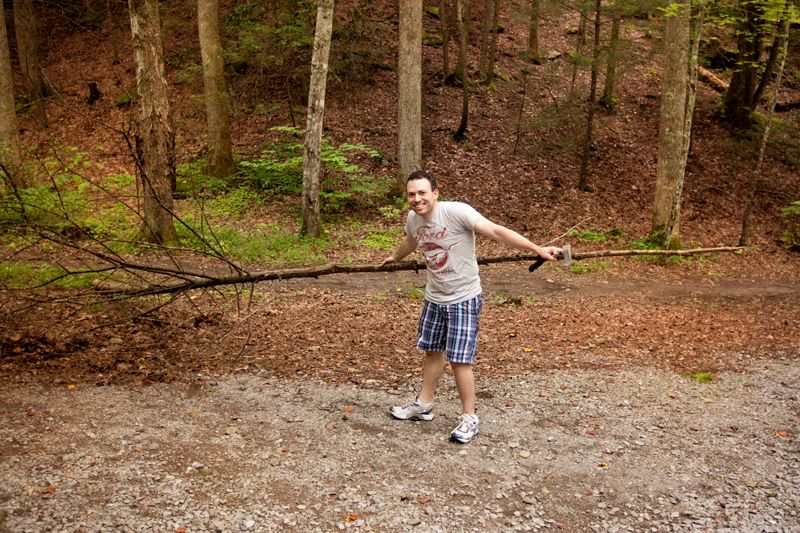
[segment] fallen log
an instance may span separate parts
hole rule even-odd
[[[708,70],[702,67],[698,67],[698,78],[708,84],[711,88],[720,93],[725,93],[728,89],[728,84],[716,76]]]
[[[417,271],[426,269],[426,264],[413,260],[390,263],[382,266],[378,264],[334,264],[311,267],[271,270],[252,272],[241,271],[228,275],[215,276],[210,274],[195,273],[187,275],[186,271],[175,270],[174,275],[179,281],[171,279],[163,283],[154,283],[150,285],[129,285],[121,283],[97,280],[93,281],[93,288],[99,293],[113,295],[144,296],[176,293],[225,285],[248,284],[264,281],[300,278],[317,277],[331,274],[393,272],[411,270]],[[611,250],[591,252],[573,252],[571,256],[573,260],[606,257],[641,256],[688,256],[705,253],[738,252],[744,247],[718,247],[687,250]],[[534,261],[540,257],[534,253],[500,256],[484,256],[476,258],[479,265],[524,261]],[[128,262],[124,265],[124,270],[135,270],[137,264]],[[157,272],[162,275],[169,274],[168,270],[161,266]],[[141,271],[153,271],[149,265],[142,265]]]

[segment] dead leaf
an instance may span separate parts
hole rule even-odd
[[[587,434],[591,435],[595,435],[595,432],[591,430],[587,430],[586,433]]]
[[[190,417],[195,417],[198,413],[196,411],[192,411],[188,413]]]
[[[541,489],[541,492],[545,494],[549,494],[550,492],[550,490],[546,487],[543,486]]]
[[[419,503],[422,504],[429,503],[431,500],[431,498],[427,497],[422,497],[419,499]]]
[[[598,467],[607,467],[607,463],[598,463]],[[586,493],[589,494],[591,493]]]
[[[331,429],[335,427],[335,424],[333,423],[329,423],[325,426],[327,430],[328,429]]]
[[[49,493],[51,494],[55,492],[56,491],[56,487],[52,485],[47,488],[41,491],[43,493],[41,494]]]
[[[353,514],[350,514],[346,516],[345,520],[346,522],[353,521],[357,520],[357,515]]]
[[[347,413],[351,413],[354,412],[355,408],[352,406],[346,406],[348,407],[344,407],[342,411]]]
[[[671,398],[676,398],[676,395],[674,393],[670,393],[669,396]]]
[[[280,395],[280,393],[276,393],[276,394],[271,395],[274,397],[279,397]]]
[[[281,452],[289,452],[289,449],[285,448],[283,448],[282,447]]]
[[[523,351],[527,353],[532,352],[532,349],[527,348],[523,348]]]
[[[187,528],[179,528],[174,531],[177,533],[185,533],[187,530]]]
[[[513,403],[508,403],[507,402],[506,407],[513,407],[517,404]]]
[[[775,436],[780,437],[785,437],[787,436],[787,432],[785,431],[780,431],[775,433]]]

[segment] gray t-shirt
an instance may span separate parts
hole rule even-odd
[[[430,218],[426,219],[413,212],[409,213],[405,229],[406,234],[414,238],[426,261],[428,282],[425,293],[425,299],[440,305],[457,303],[473,298],[481,293],[479,270],[475,253],[475,240],[474,227],[480,215],[475,209],[465,203],[444,201],[438,203]]]

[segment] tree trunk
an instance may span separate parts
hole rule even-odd
[[[405,197],[406,181],[411,173],[421,168],[421,128],[422,24],[423,0],[402,0],[400,4],[399,25],[398,68],[398,172],[397,180],[400,197]]]
[[[676,192],[683,177],[683,172],[681,155],[683,147],[686,109],[686,97],[690,25],[690,4],[674,4],[676,10],[665,17],[665,29],[664,42],[666,47],[664,61],[659,129],[658,156],[656,175],[656,185],[651,233],[655,237],[660,238],[667,248],[672,248],[675,244],[670,236],[664,235],[671,213]],[[677,220],[673,228],[673,235],[679,235]]]
[[[175,173],[174,162],[175,138],[169,123],[169,106],[164,68],[158,0],[129,0],[138,100],[138,110],[136,140],[137,176],[143,196],[142,215],[143,222],[142,235],[145,240],[166,245],[176,243],[178,239],[173,223],[173,193],[175,185]]]
[[[319,238],[324,236],[321,222],[320,201],[320,184],[321,146],[327,73],[332,31],[334,0],[320,0],[318,4],[317,18],[312,59],[307,123],[303,157],[303,182],[302,205],[303,221],[302,230],[303,234]]]
[[[723,103],[726,117],[730,122],[732,127],[743,130],[749,130],[753,123],[752,113],[755,109],[754,95],[757,87],[757,64],[760,53],[761,38],[756,7],[751,2],[741,1],[739,7],[745,13],[739,33],[737,65],[732,75],[728,90]]]
[[[459,29],[459,51],[455,73],[455,79],[462,82],[469,77],[468,70],[468,59],[466,50],[462,57],[461,44],[463,35],[466,34],[467,44],[469,41],[470,25],[470,0],[461,0],[455,3],[456,17],[456,24]],[[467,71],[465,75],[465,70]]]
[[[610,41],[608,52],[608,56],[606,74],[605,78],[603,95],[601,98],[600,103],[609,109],[613,109],[615,105],[615,101],[613,93],[616,75],[616,68],[619,43],[619,35],[621,16],[617,13],[613,19],[612,23]]]
[[[678,230],[682,192],[685,180],[685,174],[692,137],[693,114],[696,100],[696,92],[698,77],[698,62],[699,46],[705,14],[706,3],[700,0],[698,10],[692,21],[691,26],[691,53],[688,64],[689,83],[685,112],[679,178],[672,200],[672,204],[669,218],[664,230],[664,245],[668,248],[671,243],[679,244],[679,235]]]
[[[484,23],[480,55],[478,75],[478,79],[481,80],[485,78],[485,71],[489,40],[490,30],[493,14],[493,0],[486,0],[484,4]]]
[[[446,0],[440,0],[439,16],[440,20],[443,42],[442,46],[443,56],[443,81],[446,81],[450,74],[449,55],[449,41],[450,35],[448,23],[446,17]]]
[[[593,134],[593,123],[595,111],[597,82],[599,66],[601,17],[601,0],[596,0],[595,9],[594,47],[592,65],[589,104],[587,120],[587,127],[584,139],[583,153],[581,163],[578,188],[583,191],[587,190],[588,166],[588,162]]]
[[[198,23],[203,72],[208,128],[208,145],[209,149],[208,166],[208,174],[224,179],[234,173],[234,167],[230,129],[230,115],[225,82],[219,19],[219,0],[198,0]]]
[[[18,121],[15,110],[14,89],[4,6],[0,5],[0,163],[7,185],[15,187],[25,187],[26,183],[22,171]]]
[[[765,151],[773,120],[778,92],[779,92],[788,48],[788,33],[789,23],[780,25],[783,31],[782,40],[782,56],[773,93],[768,122],[764,132],[760,148],[757,164],[752,176],[742,223],[742,231],[739,241],[739,246],[745,246],[747,241],[748,233],[749,221],[757,185],[764,157]]]
[[[784,42],[787,37],[787,31],[789,26],[790,20],[789,12],[791,8],[791,4],[787,2],[778,25],[778,33],[775,37],[762,77],[753,97],[754,106],[757,106],[761,99],[764,91],[771,81],[780,51],[784,48]]]
[[[468,122],[469,102],[469,80],[467,55],[468,27],[464,20],[462,9],[462,0],[455,0],[456,16],[459,29],[459,63],[462,67],[462,113],[460,125],[453,137],[457,140],[462,140],[465,136]],[[466,3],[470,0],[464,0]]]
[[[35,17],[31,0],[14,0],[14,7],[15,27],[17,46],[24,91],[39,130],[48,128],[48,122],[44,100],[50,93],[44,79],[38,57],[37,49],[38,35]]]
[[[501,0],[494,0],[492,37],[489,55],[489,60],[488,71],[486,81],[487,85],[491,86],[493,82],[495,70],[496,54],[497,43],[498,35],[497,31],[500,5]]]
[[[542,60],[539,48],[539,37],[538,32],[540,20],[540,0],[531,0],[531,17],[529,29],[528,56],[532,62],[537,65],[542,65]]]
[[[585,43],[585,21],[587,14],[587,9],[585,5],[581,4],[579,8],[580,25],[576,40],[576,47],[568,99],[569,103],[573,101],[578,68],[581,61],[581,51],[582,47]]]

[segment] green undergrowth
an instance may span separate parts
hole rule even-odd
[[[701,383],[704,383],[713,381],[713,377],[710,373],[696,372],[684,372],[679,374],[687,378],[695,380]]]
[[[31,264],[19,262],[5,261],[0,264],[0,284],[7,289],[34,289],[39,288],[78,289],[89,288],[99,275],[95,273],[77,273],[67,275],[63,268],[44,263],[40,264]]]

